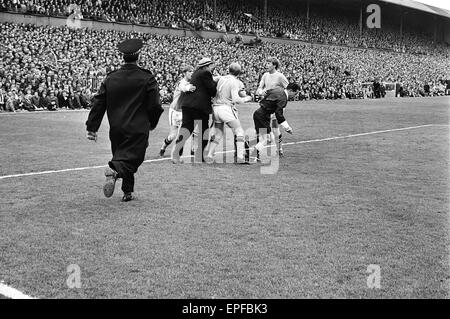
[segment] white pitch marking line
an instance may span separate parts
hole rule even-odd
[[[23,293],[18,290],[8,286],[0,282],[0,295],[2,295],[8,298],[13,299],[37,299]]]
[[[0,112],[0,116],[10,116],[27,115],[44,114],[49,113],[47,114],[70,113],[88,113],[91,111],[88,109],[60,109],[56,111],[42,110],[30,111],[32,112],[26,111],[6,112]],[[168,108],[171,106],[167,104],[168,105],[162,105],[163,108]]]
[[[416,126],[402,128],[377,131],[355,134],[343,136],[339,136],[320,139],[309,140],[296,142],[287,143],[283,143],[283,145],[292,145],[319,142],[335,140],[355,137],[371,135],[392,132],[408,130],[426,127],[437,126],[444,126],[448,127],[450,125],[440,124],[428,124],[424,125]],[[65,172],[86,170],[90,169],[94,169],[107,167],[107,165],[102,165],[100,166],[94,166],[75,168],[56,170],[44,171],[10,175],[0,176],[0,180],[10,178],[31,176],[49,174]],[[144,163],[158,162],[161,161],[170,160],[170,158],[162,158],[158,159],[153,159],[144,161]],[[216,152],[216,154],[221,154],[234,152],[234,149],[229,151]],[[188,158],[192,156],[182,156],[182,158]],[[273,147],[269,145],[265,147]]]
[[[32,176],[37,175],[41,175],[57,173],[73,171],[78,171],[90,169],[102,168],[107,167],[107,165],[104,165],[100,166],[96,166],[84,167],[67,169],[55,170],[36,172],[26,173],[22,174],[18,174],[10,175],[0,176],[0,180],[2,179],[18,177]]]
[[[0,116],[17,116],[22,114],[25,115],[44,114],[49,113],[47,114],[53,113],[51,114],[66,113],[76,113],[74,112],[80,113],[89,112],[89,110],[84,109],[70,110],[66,110],[62,109],[64,110],[53,111],[45,110],[39,110],[30,112],[26,111],[6,112],[4,112],[0,113]]]
[[[385,133],[391,132],[408,130],[426,127],[435,126],[437,125],[435,124],[428,124],[426,125],[417,126],[402,128],[377,131],[370,132],[364,133],[354,134],[342,136],[331,137],[327,138],[310,140],[295,142],[287,143],[283,143],[283,145],[289,145],[304,144],[309,143],[326,141],[342,139],[356,137],[371,135]]]

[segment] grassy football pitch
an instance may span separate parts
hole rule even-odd
[[[169,159],[143,163],[136,176],[136,201],[121,203],[120,181],[112,198],[104,198],[102,190],[104,166],[111,157],[106,116],[103,122],[97,143],[86,140],[84,123],[88,112],[71,112],[0,114],[0,121],[0,281],[30,296],[40,298],[448,298],[450,289],[449,238],[449,97],[440,98],[290,102],[285,113],[294,131],[293,135],[284,134],[285,153],[275,174],[261,174],[261,164],[239,166],[232,164],[172,164]],[[159,148],[168,130],[167,108],[158,127],[150,136],[147,160],[157,159]],[[257,104],[240,107],[240,117],[244,128],[252,127],[252,114]],[[80,268],[81,288],[69,288],[70,264]],[[379,266],[380,287],[368,288],[374,274],[367,271]]]

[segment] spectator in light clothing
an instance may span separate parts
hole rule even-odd
[[[14,97],[12,92],[9,92],[8,97],[7,95],[6,106],[6,111],[15,112],[16,112],[14,104]]]
[[[0,89],[0,112],[5,111],[6,109],[6,101],[7,97],[4,90],[2,89]]]

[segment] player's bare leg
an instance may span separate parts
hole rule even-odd
[[[281,131],[279,127],[278,123],[276,119],[272,119],[272,130],[274,134],[275,137],[278,138],[278,155],[282,158],[284,154],[282,146],[282,136]]]
[[[215,123],[214,128],[214,138],[211,138],[209,142],[208,153],[206,157],[205,156],[205,161],[209,164],[214,162],[215,150],[218,145],[222,139],[223,138],[224,130],[224,123]]]
[[[270,143],[271,139],[271,135],[270,133],[268,134],[260,134],[258,137],[258,143],[253,147],[256,151],[260,152]]]
[[[191,153],[190,151],[191,156],[194,156],[195,154],[195,150],[198,143],[196,143],[196,142],[198,138],[198,126],[194,131],[192,136],[191,145]]]
[[[167,148],[177,136],[179,128],[180,127],[174,126],[172,126],[171,125],[169,134],[165,139],[162,146],[161,147],[159,155],[162,157],[164,154]]]
[[[227,127],[228,126],[232,129],[234,134],[236,137],[236,145],[237,159],[237,163],[245,163],[244,152],[244,142],[245,144],[244,135],[244,131],[241,125],[239,120],[234,120],[227,123]],[[223,138],[224,132],[224,123],[215,123],[214,138],[210,140],[210,144],[208,150],[208,154],[205,159],[209,163],[214,162],[215,150],[218,145]]]
[[[256,149],[256,155],[255,162],[260,162],[260,154],[258,149]],[[256,141],[257,145],[260,141],[260,137],[257,133]]]
[[[237,163],[239,164],[243,164],[245,163],[244,152],[245,144],[244,131],[238,119],[226,123],[232,129],[234,134],[236,137],[236,145]]]
[[[273,132],[269,132],[271,133],[262,134],[258,134],[257,139],[257,144],[251,148],[251,152],[256,151],[257,155],[256,156],[255,162],[261,162],[260,155],[261,153],[264,154],[263,151],[267,149],[267,145],[270,144],[275,143],[275,136]]]

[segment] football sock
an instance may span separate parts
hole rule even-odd
[[[244,137],[242,136],[237,136],[236,139],[236,148],[237,158],[242,159],[244,158]]]
[[[162,145],[161,150],[166,150],[167,147],[171,144],[172,140],[170,140],[166,137],[164,141],[164,144]]]
[[[218,146],[219,142],[220,141],[214,140],[210,142],[208,153],[208,157],[214,157],[216,147]]]

